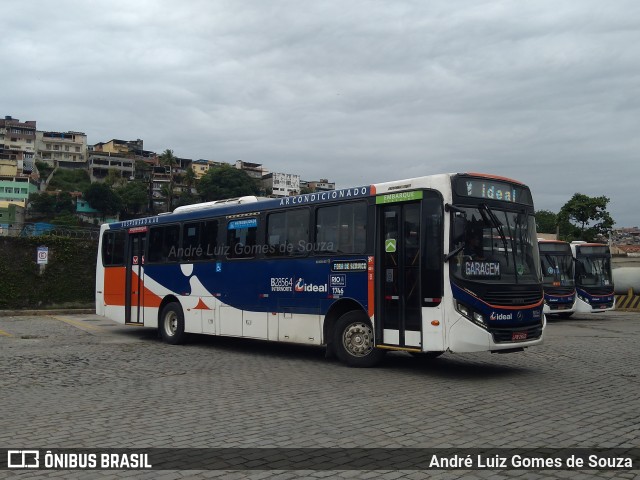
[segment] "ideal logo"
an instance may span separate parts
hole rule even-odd
[[[491,313],[490,318],[491,321],[512,320],[513,318],[513,314],[511,313],[508,314],[498,313],[494,311],[494,312]]]
[[[327,284],[321,285],[311,284],[313,283],[306,284],[303,278],[299,278],[296,283],[294,288],[296,292],[310,292],[327,293]]]

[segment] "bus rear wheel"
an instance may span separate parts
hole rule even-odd
[[[385,351],[375,348],[373,330],[369,320],[363,312],[351,311],[341,316],[336,323],[334,330],[334,339],[335,353],[340,360],[349,366],[354,367],[372,367],[378,364],[384,356]]]
[[[180,304],[176,302],[171,302],[164,307],[161,314],[159,327],[161,336],[166,343],[176,345],[184,342],[186,335],[184,331],[184,315]]]

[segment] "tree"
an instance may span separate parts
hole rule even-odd
[[[192,168],[188,168],[185,173],[183,181],[184,185],[190,188],[194,186],[196,183],[196,175],[193,169]]]
[[[160,164],[168,168],[169,172],[169,184],[166,191],[167,207],[167,211],[171,211],[173,202],[174,178],[173,168],[177,163],[177,159],[174,155],[172,150],[166,149],[163,153],[159,158]]]
[[[551,211],[545,210],[541,210],[534,213],[535,215],[537,232],[542,233],[556,233],[557,225],[557,215]]]
[[[53,215],[55,211],[56,200],[55,195],[44,193],[32,193],[29,198],[29,203],[31,210],[35,213],[39,213],[43,215]]]
[[[39,213],[45,216],[52,216],[65,213],[70,214],[76,213],[73,201],[70,194],[67,192],[61,192],[59,193],[37,193],[31,194],[29,201],[31,210],[35,213]]]
[[[607,196],[591,197],[576,192],[573,197],[563,206],[559,213],[557,218],[560,230],[560,237],[568,241],[578,239],[588,241],[594,241],[598,235],[607,235],[610,231],[615,223],[606,208],[610,200]]]
[[[204,202],[251,195],[257,195],[259,191],[259,184],[245,172],[230,166],[224,165],[219,167],[210,168],[208,172],[201,178],[198,184],[198,191]]]
[[[104,181],[109,187],[116,188],[125,184],[127,180],[123,178],[120,172],[114,169],[110,169]]]
[[[116,192],[120,197],[122,201],[122,211],[128,216],[137,214],[147,205],[148,197],[148,188],[145,182],[133,181],[117,189]]]
[[[114,214],[120,211],[122,204],[121,198],[107,185],[103,183],[93,183],[85,190],[83,195],[85,200],[91,205],[91,207],[99,211],[104,216],[108,214]]]

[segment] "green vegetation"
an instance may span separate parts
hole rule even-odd
[[[92,183],[84,190],[83,195],[84,199],[91,205],[91,207],[97,210],[104,216],[119,212],[122,206],[122,200],[120,197],[111,187],[104,183]]]
[[[71,196],[68,192],[62,192],[58,194],[52,193],[35,193],[30,195],[29,199],[31,211],[36,214],[40,214],[44,216],[49,216],[59,215],[64,213],[71,214],[75,212],[75,208]]]
[[[580,240],[591,241],[595,240],[598,235],[607,235],[610,231],[615,223],[606,208],[610,200],[607,196],[591,197],[583,194],[577,193],[562,207],[558,215],[558,223],[561,236],[568,240]]]
[[[122,202],[122,213],[128,216],[139,214],[139,213],[144,211],[148,203],[148,186],[146,183],[138,181],[132,181],[118,188],[116,191]]]
[[[259,184],[245,172],[230,166],[224,166],[212,168],[198,181],[197,189],[203,201],[210,201],[244,196],[249,195],[257,195],[259,192]]]
[[[567,241],[579,240],[590,241],[595,241],[599,235],[607,236],[615,223],[606,209],[610,200],[607,196],[591,197],[577,192],[561,209],[558,214],[545,210],[537,211],[535,215],[538,232],[547,233],[559,232],[559,239]]]
[[[82,192],[86,190],[89,186],[91,184],[88,172],[81,169],[67,169],[59,168],[53,176],[47,187],[48,191],[60,190],[66,192],[72,192],[77,191]]]
[[[65,305],[88,306],[93,305],[95,296],[95,266],[97,251],[97,241],[50,237],[32,237],[28,238],[12,237],[0,237],[0,309],[37,308]],[[47,246],[49,250],[49,262],[41,275],[36,260],[37,246]]]
[[[46,163],[47,162],[36,161],[35,164],[38,170],[40,177],[42,180],[46,180],[50,174],[53,170],[53,167]]]
[[[555,234],[557,229],[557,214],[547,210],[535,211],[536,227],[538,233],[542,233]]]

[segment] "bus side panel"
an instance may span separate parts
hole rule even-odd
[[[283,313],[279,313],[279,336],[278,340],[286,342],[302,343],[320,345],[322,342],[322,317],[318,315],[292,314]]]
[[[104,270],[104,292],[103,297],[105,306],[119,306],[124,307],[125,303],[125,291],[126,269],[125,267],[106,267]]]
[[[442,304],[440,306],[422,309],[423,328],[422,343],[423,341],[422,350],[425,351],[445,351],[444,308]],[[433,321],[438,321],[437,325],[432,324]]]

